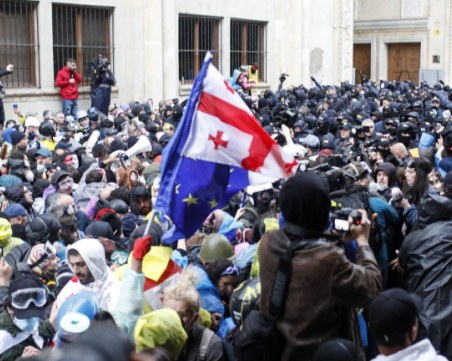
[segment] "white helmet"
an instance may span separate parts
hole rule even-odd
[[[77,120],[79,121],[84,118],[88,117],[88,115],[86,111],[84,110],[79,110],[77,113]]]
[[[40,126],[40,122],[39,121],[36,117],[32,116],[28,116],[25,121],[25,127],[31,127],[29,126],[38,127]]]

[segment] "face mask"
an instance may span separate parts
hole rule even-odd
[[[38,326],[40,319],[39,317],[34,317],[26,319],[19,319],[14,316],[13,317],[13,321],[16,326],[23,331],[31,331],[35,329]]]
[[[42,164],[38,164],[37,167],[37,172],[40,173],[44,173],[46,170],[46,166]]]
[[[383,191],[387,189],[389,187],[386,185],[381,185],[377,183],[376,182],[376,186],[379,191]]]
[[[26,174],[26,176],[25,177],[28,182],[31,183],[34,181],[34,173],[30,171]]]

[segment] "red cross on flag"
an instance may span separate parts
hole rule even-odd
[[[286,178],[293,174],[294,168],[297,164],[291,156],[283,152],[282,148],[270,137],[262,127],[238,94],[233,91],[215,67],[210,63],[204,80],[195,117],[192,123],[188,138],[182,153],[186,157],[239,167],[276,178]]]

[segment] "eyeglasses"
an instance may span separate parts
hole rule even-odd
[[[42,307],[46,304],[47,300],[47,291],[43,288],[30,288],[26,289],[22,289],[16,291],[11,294],[11,303],[12,307],[18,309],[22,310],[27,309],[33,302],[36,307]]]
[[[221,276],[234,275],[238,275],[239,273],[239,272],[238,268],[234,265],[226,268],[221,275]]]

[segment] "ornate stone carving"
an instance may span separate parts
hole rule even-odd
[[[338,15],[339,13],[338,26],[338,76],[341,81],[352,81],[353,57],[353,23],[354,19],[353,4],[353,0],[339,0],[338,4],[339,8]]]

